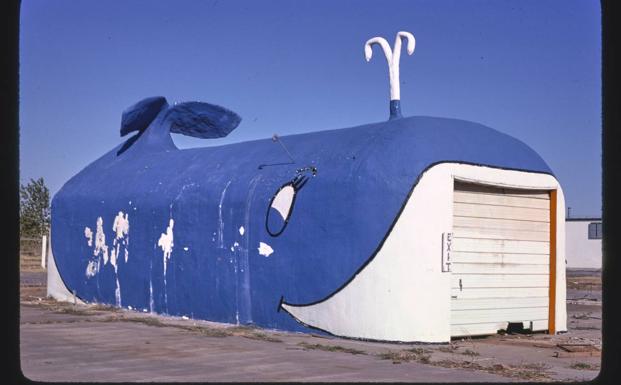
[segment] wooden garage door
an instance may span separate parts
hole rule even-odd
[[[499,329],[506,329],[508,322],[525,322],[525,327],[529,327],[532,320],[534,330],[548,330],[550,251],[550,196],[548,191],[506,189],[455,181],[453,232],[451,247],[451,271],[452,277],[451,298],[451,336],[458,336],[496,333]]]

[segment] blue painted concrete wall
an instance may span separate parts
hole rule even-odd
[[[67,287],[85,301],[115,304],[117,287],[121,306],[223,322],[253,323],[265,327],[303,331],[307,329],[278,308],[281,297],[289,303],[308,303],[323,299],[338,289],[371,258],[385,237],[422,173],[432,165],[443,162],[457,162],[552,174],[540,156],[519,140],[482,125],[461,120],[418,116],[342,129],[280,137],[295,160],[294,164],[280,145],[269,139],[205,148],[179,150],[173,145],[169,131],[208,136],[210,130],[223,129],[217,136],[225,135],[237,125],[236,115],[224,109],[206,118],[209,124],[187,132],[179,122],[201,126],[206,120],[188,119],[182,109],[173,110],[164,101],[156,112],[143,111],[151,122],[146,129],[143,121],[134,117],[135,127],[126,123],[124,131],[138,133],[86,167],[65,184],[52,200],[52,249],[60,275]],[[104,265],[85,236],[86,226],[95,233],[97,218],[101,216],[107,245],[113,249],[113,221],[120,211],[128,216],[129,231],[122,247],[128,254],[127,262],[119,255],[117,272],[110,263]],[[297,192],[287,224],[279,236],[271,236],[266,227],[270,202],[279,189],[297,177],[308,179]],[[174,243],[165,275],[163,251],[157,242],[173,218]],[[100,272],[91,277],[85,275],[87,264],[99,258]],[[260,241],[274,249],[268,257],[259,253]],[[267,225],[276,226],[273,211]],[[198,108],[191,113],[204,117]],[[222,117],[220,124],[213,117]],[[204,110],[214,113],[208,105]]]

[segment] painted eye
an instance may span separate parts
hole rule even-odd
[[[295,201],[296,195],[301,188],[305,185],[308,180],[307,176],[298,175],[294,179],[280,187],[271,200],[266,217],[266,230],[270,235],[275,237],[280,235],[286,227],[290,219]]]

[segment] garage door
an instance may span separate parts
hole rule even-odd
[[[548,330],[550,266],[550,194],[546,191],[507,189],[455,181],[454,193],[453,234],[451,244],[451,336],[458,336],[496,333],[499,329],[506,329],[509,322],[523,322],[527,328],[532,324],[534,330]]]

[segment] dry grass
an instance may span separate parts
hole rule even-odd
[[[97,313],[93,310],[91,306],[75,305],[71,303],[63,302],[59,302],[53,299],[49,298],[38,298],[28,301],[23,298],[21,304],[27,306],[35,306],[39,308],[59,314],[65,314],[81,316],[85,316],[96,315]]]
[[[112,312],[119,312],[121,309],[117,307],[111,305],[103,304],[93,304],[95,305],[90,305],[89,308],[95,311]]]
[[[447,346],[442,346],[437,349],[438,351],[446,353],[456,353],[456,350],[460,347],[452,343],[451,343]]]
[[[377,356],[382,359],[387,360],[391,360],[394,364],[398,364],[402,362],[410,362],[412,361],[427,364],[431,363],[431,357],[428,353],[431,351],[425,349],[419,348],[410,349],[398,351],[391,351],[383,353],[378,354]]]
[[[165,323],[154,317],[109,317],[103,321],[110,322],[117,321],[142,323],[149,326],[162,327],[170,327],[179,329],[198,334],[202,336],[219,338],[231,336],[238,336],[255,340],[258,340],[270,342],[284,342],[279,339],[258,331],[253,327],[239,326],[235,327],[223,328],[195,325],[188,325]]]
[[[432,353],[432,350],[428,349],[420,348],[411,348],[409,349],[405,349],[405,351],[414,353],[418,355],[420,355],[428,353]]]
[[[60,307],[52,311],[55,313],[62,314],[67,314],[81,316],[88,316],[95,315],[96,313],[88,309],[81,308],[75,307]]]
[[[470,360],[456,360],[450,359],[436,360],[432,360],[430,354],[431,350],[420,348],[414,348],[405,350],[384,352],[377,355],[380,359],[390,360],[395,364],[399,364],[403,362],[414,362],[447,368],[451,368],[473,370],[481,371],[506,377],[531,381],[546,381],[551,379],[547,371],[550,367],[546,364],[534,363],[529,363],[517,365],[494,364],[488,365],[484,365],[476,362],[475,357],[479,356],[478,352],[468,349],[461,353],[473,358]],[[458,347],[452,344],[448,347],[441,347],[436,350],[453,354]]]
[[[97,304],[77,305],[65,302],[60,302],[50,298],[37,298],[27,301],[22,296],[22,304],[28,306],[35,306],[56,313],[83,316],[101,315],[107,313],[113,313],[116,315],[103,318],[95,319],[85,319],[85,321],[100,322],[128,322],[141,323],[148,326],[161,327],[173,327],[202,335],[208,337],[216,337],[239,336],[250,339],[271,342],[283,342],[283,341],[268,334],[258,331],[257,328],[250,326],[239,326],[223,328],[193,325],[183,325],[163,322],[158,318],[149,316],[141,317],[124,316],[121,308],[105,304]],[[64,320],[62,321],[51,321],[48,323],[75,322],[70,320]]]
[[[464,350],[466,351],[461,352],[461,354],[473,357],[475,356],[479,356],[480,354],[478,352],[468,349]]]
[[[575,362],[570,365],[570,368],[574,369],[583,370],[597,370],[601,369],[599,364],[594,364],[583,362]]]
[[[263,341],[279,343],[283,342],[282,340],[275,337],[270,336],[264,333],[258,332],[254,332],[247,334],[243,334],[242,337],[255,340],[259,340]]]
[[[166,326],[175,327],[180,329],[199,334],[202,336],[207,337],[220,338],[225,337],[233,335],[223,329],[206,327],[195,325],[163,325]]]
[[[172,324],[163,322],[157,318],[153,317],[109,317],[103,321],[110,322],[120,321],[123,322],[135,322],[144,324],[148,326],[159,327],[168,327],[175,328],[198,334],[207,337],[214,337],[219,338],[234,335],[230,332],[226,331],[226,329],[222,329],[206,327],[195,325],[188,325]]]
[[[550,368],[547,364],[530,364],[510,365],[500,364],[484,365],[471,361],[464,361],[443,360],[439,361],[432,361],[430,364],[447,368],[457,368],[483,371],[489,373],[522,380],[537,381],[546,381],[550,380],[550,377],[546,370]]]
[[[342,352],[357,355],[366,355],[367,353],[361,350],[354,349],[350,348],[345,348],[340,346],[334,345],[310,344],[305,342],[301,342],[296,345],[303,347],[305,351],[306,350],[318,350],[336,352]]]
[[[567,286],[568,289],[583,290],[590,290],[588,291],[601,290],[602,288],[601,277],[597,276],[582,276],[576,277],[568,276],[567,278],[566,276]]]
[[[109,322],[119,321],[124,322],[132,322],[141,323],[149,326],[160,327],[170,326],[153,317],[108,317],[107,320]]]
[[[46,287],[43,286],[22,284],[20,287],[20,300],[26,302],[43,300],[46,297],[47,293]]]
[[[576,326],[572,328],[575,330],[597,330],[601,329],[599,327],[591,326]]]

